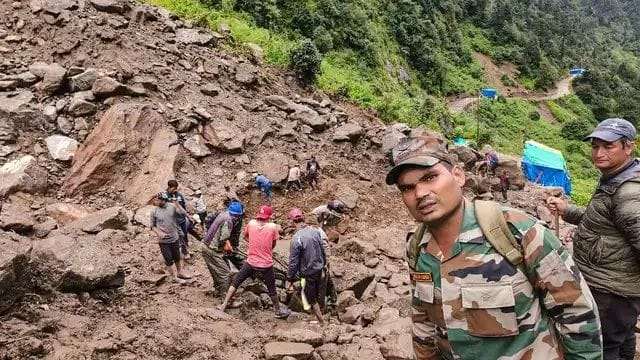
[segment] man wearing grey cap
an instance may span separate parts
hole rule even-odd
[[[640,161],[634,157],[636,130],[631,123],[623,119],[614,118],[602,121],[584,141],[590,141],[592,148],[592,161],[601,174],[598,185],[587,207],[583,208],[568,204],[566,200],[552,197],[547,200],[550,208],[560,214],[565,221],[578,226],[574,236],[574,259],[590,287],[599,309],[603,335],[604,360],[633,360],[635,352],[635,326],[640,310]]]
[[[385,179],[388,185],[396,185],[409,212],[420,225],[407,238],[407,258],[411,271],[413,348],[417,360],[484,359],[518,360],[531,359],[600,360],[602,355],[600,330],[594,301],[586,284],[568,252],[550,230],[524,212],[485,202],[471,202],[464,198],[462,188],[465,182],[465,172],[446,148],[443,141],[433,136],[406,138],[392,150],[392,168]],[[513,242],[510,250],[497,240],[496,229],[504,234],[509,231]],[[487,205],[493,205],[492,211],[487,211]]]

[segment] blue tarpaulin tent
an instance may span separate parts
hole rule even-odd
[[[584,72],[587,71],[583,68],[571,68],[569,72],[571,76],[575,77],[584,75]]]
[[[529,181],[540,184],[544,186],[553,186],[562,187],[567,195],[571,195],[571,182],[569,177],[565,160],[561,152],[546,145],[530,140],[525,143],[522,161],[523,172]]]
[[[497,97],[497,90],[493,88],[484,88],[480,90],[481,97],[492,99],[496,99]]]

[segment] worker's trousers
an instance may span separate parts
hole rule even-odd
[[[213,280],[213,286],[216,291],[216,295],[224,297],[225,294],[230,284],[230,270],[223,253],[206,247],[202,251],[202,256]]]

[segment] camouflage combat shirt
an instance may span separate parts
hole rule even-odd
[[[574,359],[602,359],[601,332],[595,303],[585,281],[567,251],[551,231],[521,211],[505,208],[503,212],[510,228],[523,247],[524,263],[516,268],[496,251],[484,236],[477,222],[473,204],[467,200],[460,235],[452,247],[451,256],[444,258],[437,243],[430,240],[431,234],[426,230],[420,244],[420,253],[417,257],[417,264],[411,264],[412,296],[413,343],[417,359],[500,359],[504,360],[523,359],[531,360]]]

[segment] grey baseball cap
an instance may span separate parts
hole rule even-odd
[[[622,138],[626,138],[630,140],[635,140],[637,134],[636,129],[632,123],[624,119],[618,118],[611,118],[600,122],[591,134],[587,136],[584,140],[589,141],[593,139],[600,139],[609,142],[620,140]]]

